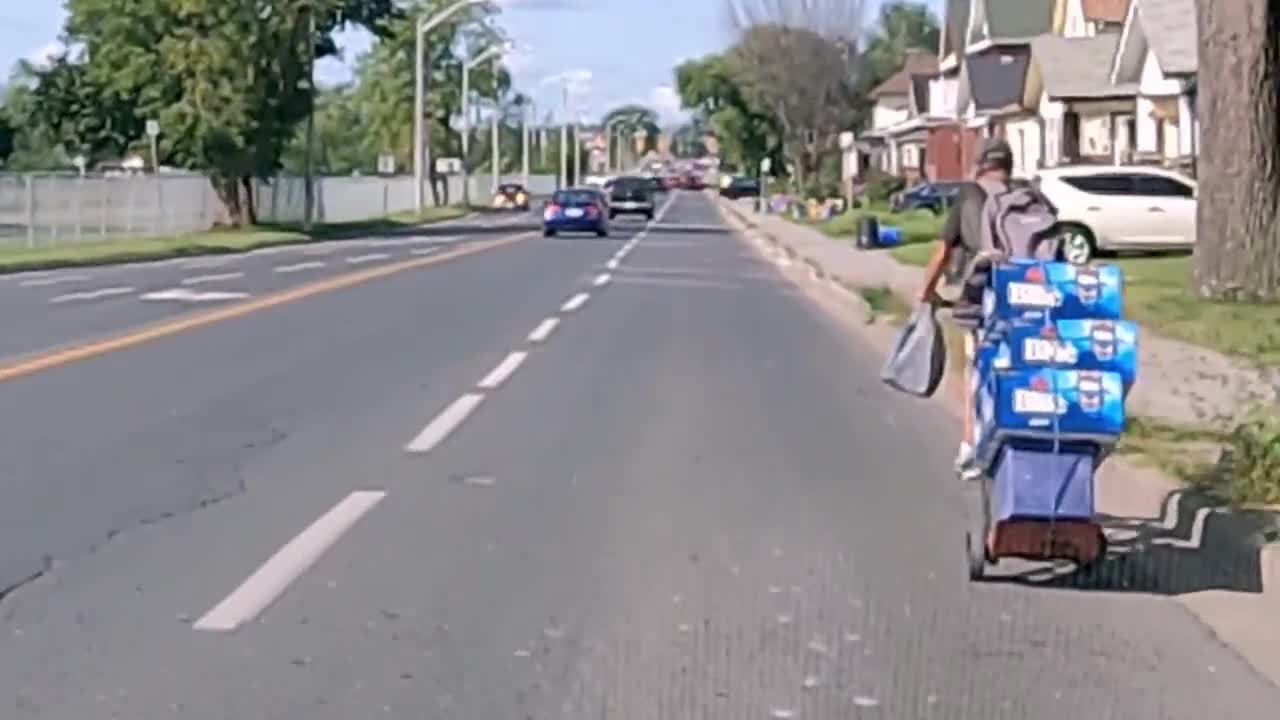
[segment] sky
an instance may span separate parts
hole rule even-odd
[[[721,50],[732,42],[721,0],[506,0],[498,22],[515,44],[506,61],[513,73],[517,89],[533,97],[541,117],[548,110],[564,113],[563,88],[567,80],[572,93],[568,114],[595,120],[614,107],[634,101],[656,110],[667,124],[683,119],[673,87],[673,68],[682,61]],[[37,60],[58,49],[57,38],[65,16],[62,0],[0,1],[0,69],[10,68],[21,58]],[[350,31],[338,36],[344,57],[324,60],[317,68],[318,82],[331,84],[349,79],[352,62],[371,42],[366,32]],[[868,0],[867,18],[871,19],[878,0]],[[938,12],[943,0],[926,0]]]

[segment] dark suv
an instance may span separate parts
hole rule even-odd
[[[624,214],[644,215],[647,220],[652,220],[655,212],[654,201],[654,195],[650,181],[646,177],[624,176],[616,179],[611,186],[610,193],[609,215],[611,219]]]

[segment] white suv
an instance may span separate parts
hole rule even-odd
[[[1068,261],[1078,264],[1087,263],[1098,251],[1163,251],[1192,248],[1196,239],[1196,183],[1183,175],[1157,168],[1130,166],[1071,166],[1040,170],[1032,181],[1057,208],[1064,233],[1064,253]]]

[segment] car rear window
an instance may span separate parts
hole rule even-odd
[[[618,178],[613,185],[614,191],[629,191],[637,189],[647,189],[650,185],[649,181],[642,178]]]
[[[572,190],[568,191],[557,191],[553,197],[553,202],[563,205],[581,205],[596,202],[597,198],[596,193],[586,190]]]

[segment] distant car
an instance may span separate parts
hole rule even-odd
[[[1122,166],[1088,166],[1080,165],[1040,170],[1031,181],[1057,209],[1065,259],[1076,264],[1085,264],[1100,252],[1139,252],[1179,250],[1190,251],[1197,241],[1197,182],[1178,173],[1154,167]]]
[[[584,232],[593,233],[600,237],[609,236],[609,220],[606,200],[602,192],[596,188],[572,188],[556,191],[546,205],[543,215],[543,236],[551,237],[563,232]]]
[[[493,199],[493,208],[498,209],[507,209],[525,211],[530,210],[530,195],[523,185],[516,183],[505,183],[500,185]]]
[[[682,185],[685,189],[694,190],[701,190],[705,188],[705,183],[703,177],[697,173],[689,173],[684,176]]]
[[[729,180],[727,184],[720,189],[720,195],[725,198],[733,200],[750,197],[750,198],[759,197],[761,189],[757,179],[745,176],[736,176]]]
[[[656,176],[650,176],[646,178],[649,184],[650,189],[654,194],[666,192],[667,189],[661,177],[654,175]]]
[[[654,195],[651,184],[647,178],[635,176],[624,176],[616,179],[609,190],[609,202],[608,209],[610,220],[619,215],[642,215],[648,220],[652,220],[655,212]]]

